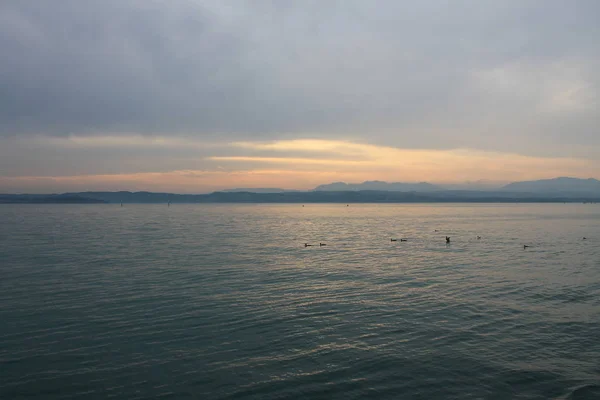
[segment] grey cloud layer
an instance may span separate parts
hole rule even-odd
[[[184,134],[207,140],[274,139],[304,135],[348,138],[398,146],[433,148],[470,147],[503,151],[522,151],[522,144],[535,154],[560,154],[566,144],[600,147],[600,135],[596,135],[600,55],[599,3],[593,0],[565,1],[428,1],[420,2],[376,1],[321,1],[287,2],[258,1],[32,0],[6,0],[0,6],[0,136],[36,134],[53,136],[132,133],[170,135]]]

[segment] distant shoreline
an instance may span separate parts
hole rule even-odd
[[[231,204],[386,204],[427,204],[446,203],[485,204],[496,203],[500,204],[539,203],[600,203],[600,197],[588,196],[579,196],[575,194],[551,194],[511,193],[463,191],[443,191],[430,193],[408,192],[374,191],[349,191],[345,192],[329,191],[312,191],[310,192],[262,193],[244,192],[218,192],[196,195],[144,192],[88,192],[38,195],[24,194],[0,194],[0,204],[163,204],[214,204],[218,203]]]

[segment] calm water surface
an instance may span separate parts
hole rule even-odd
[[[600,205],[558,205],[251,205],[74,205],[0,205],[0,398],[85,399],[201,398],[215,399],[600,399]],[[389,238],[408,238],[407,242],[391,242]],[[304,247],[304,242],[328,246]]]

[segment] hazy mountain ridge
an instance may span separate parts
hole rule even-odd
[[[140,192],[84,192],[80,194],[65,194],[62,199],[56,196],[38,196],[6,195],[0,196],[0,203],[82,203],[167,204],[234,203],[373,203],[442,203],[446,202],[468,203],[565,202],[600,202],[600,195],[594,196],[564,196],[498,191],[494,192],[476,191],[442,191],[425,193],[390,191],[364,191],[320,191],[298,192],[268,193],[233,192],[216,192],[208,194],[179,194]]]
[[[440,191],[424,193],[418,192],[382,191],[363,190],[359,191],[319,191],[297,192],[265,193],[237,192],[214,192],[209,194],[187,195],[142,192],[134,193],[129,192],[117,194],[109,193],[81,193],[82,196],[96,198],[113,203],[209,203],[390,203],[423,202],[547,202],[580,201],[600,201],[600,194],[595,197],[580,197],[537,194],[502,191],[487,192],[483,191]]]
[[[250,189],[234,189],[204,194],[179,194],[169,193],[120,191],[116,192],[83,192],[45,195],[10,194],[0,195],[0,203],[148,203],[152,204],[181,203],[353,203],[452,202],[600,202],[600,181],[594,179],[556,178],[553,179],[512,183],[495,190],[450,190],[424,182],[411,184],[368,181],[361,184],[348,184],[340,182],[320,186],[311,191],[297,191],[272,188]],[[385,187],[389,190],[363,190],[357,189],[365,186]],[[352,188],[346,190],[340,188]],[[263,192],[252,192],[258,190]]]
[[[425,182],[413,183],[393,182],[389,183],[384,181],[365,181],[365,182],[354,184],[342,182],[336,182],[317,186],[314,190],[317,191],[357,191],[366,190],[389,191],[412,192],[428,192],[444,190],[443,187],[435,185]]]
[[[221,192],[225,192],[236,193],[240,192],[261,193],[274,193],[293,192],[297,192],[300,190],[294,190],[278,188],[232,188],[234,189],[229,189],[221,190]]]
[[[593,178],[586,179],[567,177],[557,177],[559,178],[514,182],[504,185],[486,181],[467,182],[460,184],[433,184],[426,182],[411,183],[375,181],[367,181],[355,184],[342,182],[335,182],[328,184],[319,185],[313,190],[318,191],[348,191],[373,190],[412,192],[458,191],[483,191],[488,192],[501,191],[512,192],[576,194],[580,194],[584,193],[591,194],[600,193],[600,181]]]
[[[82,196],[78,194],[73,194],[65,193],[63,194],[43,194],[39,195],[25,194],[0,194],[0,204],[93,204],[106,203],[108,202],[97,198]]]
[[[593,194],[600,193],[600,181],[593,178],[584,179],[565,177],[559,177],[557,178],[531,181],[514,182],[504,186],[502,190],[514,192],[545,193],[566,193],[579,194],[586,193]]]

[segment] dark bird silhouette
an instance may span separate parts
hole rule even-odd
[[[582,240],[586,240],[588,238],[584,237],[583,238]]]
[[[481,236],[477,236],[477,240],[480,240],[481,238]]]
[[[398,240],[396,239],[391,238],[390,240],[391,242],[395,242]]]
[[[446,236],[446,243],[450,243],[450,237]]]
[[[320,248],[322,246],[326,246],[326,244],[324,243],[319,243]]]
[[[528,245],[523,245],[524,250],[525,249],[531,247]]]
[[[438,232],[437,228],[435,231],[434,229],[434,232]]]
[[[400,239],[401,242],[407,242],[407,239]]]
[[[305,243],[304,246],[305,247],[309,247],[314,245],[310,244]]]

